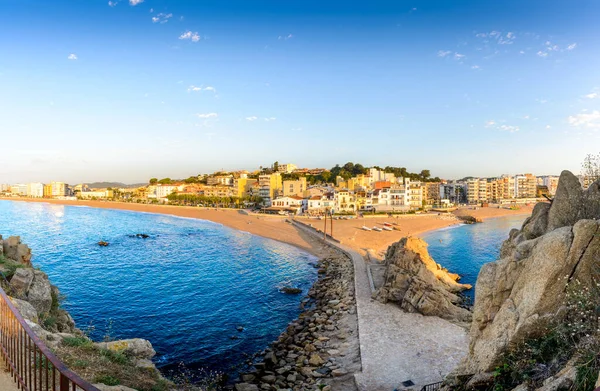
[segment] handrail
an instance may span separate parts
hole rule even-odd
[[[18,388],[27,391],[100,391],[100,390],[71,371],[57,358],[28,325],[2,288],[0,288],[0,352],[6,363],[11,376],[17,384]]]
[[[437,382],[425,385],[421,388],[421,391],[438,391],[443,383],[443,381],[438,381],[440,382]]]

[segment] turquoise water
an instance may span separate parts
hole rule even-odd
[[[501,244],[507,238],[511,229],[520,227],[527,216],[511,216],[507,217],[489,219],[482,223],[467,225],[452,226],[426,234],[422,237],[429,245],[428,249],[430,254],[435,261],[452,272],[458,273],[461,277],[460,282],[475,285],[478,273],[482,265],[498,259]],[[474,289],[463,292],[473,299]]]
[[[264,348],[273,341],[300,312],[299,303],[303,295],[288,295],[278,292],[282,285],[301,287],[305,293],[316,279],[316,271],[312,265],[316,258],[292,246],[227,228],[208,221],[134,212],[34,203],[0,201],[0,232],[3,236],[18,235],[33,249],[33,265],[41,267],[66,296],[63,307],[69,311],[80,328],[93,324],[92,338],[100,341],[107,334],[116,339],[139,337],[150,340],[157,352],[156,362],[165,372],[183,361],[188,368],[227,371],[242,363],[246,357]],[[138,233],[151,235],[146,239],[128,236]],[[110,242],[108,247],[97,246],[99,240]],[[244,326],[242,333],[236,326]]]

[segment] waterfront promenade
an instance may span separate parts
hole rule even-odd
[[[428,317],[418,314],[406,313],[393,304],[383,304],[370,298],[372,291],[364,258],[350,247],[328,239],[327,243],[343,251],[351,258],[354,265],[357,313],[362,372],[354,374],[358,391],[389,391],[402,386],[401,382],[410,380],[419,386],[439,381],[458,365],[467,352],[468,344],[468,336],[466,330],[438,317]],[[323,240],[321,235],[297,222],[296,227]]]

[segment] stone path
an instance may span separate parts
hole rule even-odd
[[[468,351],[468,337],[465,329],[437,317],[426,317],[419,314],[406,313],[393,304],[383,304],[371,299],[371,288],[364,259],[360,254],[345,245],[330,241],[329,243],[345,252],[351,257],[354,264],[358,323],[362,369],[360,373],[355,374],[355,380],[359,391],[391,391],[402,386],[401,382],[410,380],[420,386],[442,380],[444,376],[457,366]],[[295,226],[314,235],[315,233],[299,225]]]
[[[17,386],[15,382],[13,380],[8,372],[6,372],[6,366],[3,359],[1,357],[0,359],[0,390],[5,391],[18,391]]]

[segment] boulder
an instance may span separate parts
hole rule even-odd
[[[237,383],[239,384],[235,384],[235,390],[238,391],[258,391],[259,389],[257,385],[248,383]]]
[[[26,297],[27,293],[30,288],[34,278],[34,273],[33,269],[27,268],[17,268],[10,282],[10,286],[14,294],[20,297]]]
[[[565,170],[561,175],[556,195],[551,203],[538,204],[520,230],[512,230],[500,249],[500,259],[484,265],[480,270],[476,285],[472,324],[470,330],[469,352],[459,371],[463,374],[469,374],[493,371],[509,348],[526,339],[540,336],[564,313],[565,293],[569,285],[575,282],[585,288],[596,287],[592,277],[598,273],[597,265],[600,253],[600,192],[597,182],[584,191],[575,176]],[[551,391],[552,387],[544,385],[544,391]]]
[[[151,359],[156,353],[151,344],[148,340],[137,338],[132,339],[118,340],[117,341],[96,343],[99,348],[105,349],[125,354],[133,357],[147,359]]]
[[[38,314],[47,313],[50,311],[52,304],[51,285],[46,274],[38,270],[33,270],[34,276],[33,281],[27,293],[27,301],[37,310]]]
[[[417,312],[425,315],[436,316],[459,323],[470,322],[471,314],[467,309],[460,307],[462,299],[457,293],[472,287],[470,285],[457,283],[459,276],[444,269],[431,258],[427,251],[427,243],[419,238],[408,237],[402,239],[388,248],[386,255],[387,268],[385,274],[385,283],[374,295],[376,299],[382,302],[392,301],[398,303],[402,309],[408,312]]]
[[[7,239],[2,240],[3,254],[6,258],[28,265],[30,265],[31,255],[31,251],[27,245],[21,243],[19,236],[12,236]]]
[[[17,309],[23,318],[38,323],[38,314],[36,310],[29,302],[15,298],[11,297],[10,298],[11,301]]]

